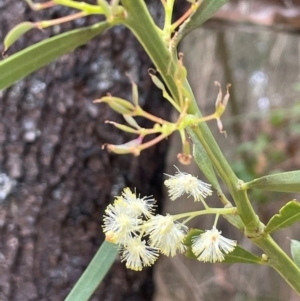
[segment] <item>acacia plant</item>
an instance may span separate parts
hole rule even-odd
[[[219,89],[215,113],[206,117],[202,116],[187,80],[187,72],[183,64],[183,54],[177,52],[177,46],[182,39],[200,25],[229,0],[188,0],[190,7],[178,20],[173,21],[173,9],[175,0],[161,0],[165,15],[163,28],[158,27],[151,16],[144,0],[97,0],[95,4],[91,4],[69,0],[54,0],[42,3],[34,3],[30,0],[26,0],[33,10],[39,10],[58,5],[78,10],[78,12],[58,19],[42,21],[34,23],[26,22],[19,24],[8,33],[4,41],[3,56],[9,47],[24,33],[34,28],[43,28],[91,15],[103,15],[105,20],[92,26],[70,31],[45,40],[6,58],[0,64],[0,89],[5,89],[15,82],[66,53],[87,42],[111,27],[122,25],[127,27],[137,38],[151,59],[156,69],[149,70],[149,75],[164,97],[178,112],[177,122],[171,122],[150,114],[140,107],[137,87],[132,80],[132,100],[125,100],[109,94],[95,101],[108,104],[115,111],[123,116],[127,124],[121,124],[111,121],[106,121],[119,129],[136,135],[134,139],[122,145],[105,144],[108,151],[120,154],[130,154],[137,156],[146,149],[166,138],[174,132],[179,132],[182,143],[182,153],[178,154],[179,163],[187,164],[194,160],[207,179],[208,184],[178,169],[175,175],[169,175],[165,183],[169,191],[170,200],[174,200],[184,194],[202,202],[204,209],[199,211],[180,213],[176,215],[155,215],[155,200],[150,197],[143,197],[127,188],[107,207],[103,220],[103,230],[106,235],[106,240],[102,245],[66,300],[88,300],[103,278],[116,258],[118,251],[129,269],[138,270],[153,264],[159,255],[174,256],[177,252],[182,253],[194,260],[231,263],[249,263],[269,266],[279,273],[290,286],[300,295],[300,242],[291,239],[291,259],[272,238],[272,233],[300,221],[300,203],[296,200],[291,200],[265,225],[260,220],[248,198],[248,190],[254,189],[292,193],[300,192],[300,171],[296,171],[267,175],[246,183],[241,179],[237,178],[207,126],[206,121],[216,119],[220,132],[224,133],[220,118],[230,97],[229,84],[223,99],[220,83],[215,82]],[[220,215],[226,218],[230,224],[238,229],[250,240],[261,249],[261,255],[257,256],[240,247],[237,241],[223,237],[217,227],[217,222]],[[211,230],[188,229],[188,223],[192,218],[212,213],[216,218]],[[215,192],[220,200],[220,205],[217,209],[209,207],[204,199]],[[141,128],[134,117],[143,117],[153,122],[153,128]],[[230,192],[230,197],[226,197],[219,184],[220,179]],[[145,137],[150,134],[156,138],[144,141]]]

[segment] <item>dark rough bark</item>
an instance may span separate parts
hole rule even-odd
[[[101,228],[103,211],[124,186],[135,188],[143,195],[152,195],[160,201],[161,197],[162,175],[167,145],[166,141],[142,153],[140,157],[118,156],[101,149],[103,143],[121,144],[133,138],[103,123],[108,119],[121,122],[122,118],[103,105],[94,105],[91,101],[108,93],[131,99],[131,84],[125,73],[130,73],[140,87],[140,101],[146,109],[164,118],[168,118],[168,107],[152,84],[147,73],[150,63],[147,56],[130,33],[124,28],[119,27],[105,33],[86,45],[52,63],[47,67],[19,82],[0,94],[0,170],[1,174],[0,232],[0,301],[63,300],[81,274],[104,239]],[[154,290],[151,268],[139,273],[129,271],[118,260],[91,300],[150,300]],[[56,18],[68,14],[68,9],[57,7],[42,12],[32,13],[23,1],[1,0],[0,5],[0,40],[15,25],[22,21]],[[98,19],[93,17],[88,20],[71,23],[42,32],[32,31],[18,41],[9,54],[50,35],[76,27],[90,24]],[[15,184],[9,195],[5,197],[11,183]],[[155,1],[152,12],[159,7]],[[148,125],[141,122],[142,127]]]

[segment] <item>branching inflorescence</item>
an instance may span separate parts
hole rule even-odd
[[[231,208],[217,209],[209,208],[204,200],[207,196],[213,194],[210,189],[210,185],[199,180],[195,177],[187,173],[183,173],[178,170],[176,175],[165,181],[167,187],[172,200],[176,199],[184,194],[188,194],[193,197],[195,201],[201,200],[205,207],[205,210],[198,211],[173,215],[167,214],[165,215],[155,214],[154,210],[155,204],[155,200],[150,197],[139,197],[128,188],[124,189],[121,195],[116,198],[113,204],[108,206],[105,212],[103,229],[106,235],[106,239],[111,242],[118,244],[121,255],[121,260],[126,262],[127,268],[140,271],[143,267],[152,265],[158,257],[159,253],[169,256],[175,256],[177,252],[182,253],[186,251],[187,247],[185,241],[188,231],[187,222],[197,216],[205,214],[216,214],[215,222],[212,229],[192,238],[192,250],[198,260],[203,261],[215,262],[224,260],[224,255],[233,251],[236,245],[236,241],[221,236],[221,232],[216,229],[216,224],[220,214],[233,214],[236,208]]]
[[[182,144],[182,152],[177,155],[178,160],[183,164],[188,165],[191,161],[190,146],[185,132],[185,128],[191,126],[195,126],[199,123],[215,119],[217,120],[219,129],[221,133],[226,133],[223,128],[220,118],[224,111],[229,98],[229,90],[230,85],[227,85],[227,91],[225,97],[223,98],[220,84],[216,81],[216,85],[220,88],[216,102],[216,111],[211,115],[201,118],[187,113],[191,99],[188,93],[182,84],[186,79],[186,70],[182,63],[182,56],[179,57],[178,66],[184,76],[178,79],[178,90],[180,102],[177,104],[167,91],[163,83],[154,74],[152,69],[148,72],[157,87],[162,90],[164,98],[168,100],[174,107],[180,113],[176,122],[174,123],[164,120],[145,111],[138,105],[138,92],[136,84],[132,81],[132,88],[133,102],[120,98],[109,95],[96,100],[94,102],[106,103],[115,111],[123,116],[128,125],[117,123],[109,120],[105,122],[113,125],[123,131],[138,135],[137,138],[121,145],[106,144],[104,145],[108,150],[117,154],[126,154],[131,153],[137,157],[142,150],[146,149],[152,146],[166,138],[174,132],[178,131],[180,135]],[[147,129],[140,127],[133,117],[141,116],[155,123],[153,127]],[[143,139],[149,134],[158,134],[158,136],[151,140],[143,143]]]

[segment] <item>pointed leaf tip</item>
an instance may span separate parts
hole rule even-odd
[[[4,40],[4,49],[2,55],[4,55],[10,46],[23,35],[30,30],[34,28],[36,28],[36,24],[31,22],[22,22],[9,31]]]

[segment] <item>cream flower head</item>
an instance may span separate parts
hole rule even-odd
[[[126,261],[126,267],[133,270],[137,271],[141,271],[143,267],[147,266],[151,266],[156,260],[159,256],[158,249],[153,247],[147,246],[145,241],[140,239],[139,237],[129,239],[126,245],[122,246],[120,250],[121,252],[121,261]]]
[[[136,196],[136,193],[131,192],[131,191],[128,187],[123,190],[122,195],[122,197],[121,195],[122,200],[126,205],[130,206],[130,210],[138,216],[142,214],[146,217],[149,217],[153,212],[155,205],[156,201],[153,198],[149,197],[145,197],[141,198]]]
[[[177,170],[174,176],[166,174],[169,178],[164,183],[168,189],[169,197],[173,201],[184,194],[188,194],[193,197],[195,201],[202,201],[208,196],[212,194],[212,190],[210,188],[211,185],[206,183],[191,175],[187,173],[180,171],[176,166]]]
[[[168,256],[175,256],[178,249],[182,253],[185,249],[183,243],[188,227],[178,222],[174,221],[173,216],[169,215],[164,216],[160,215],[155,215],[157,216],[152,216],[150,220],[145,224],[145,232],[150,235],[149,243],[151,246],[159,248],[160,252]]]
[[[125,188],[122,193],[122,195],[117,197],[112,205],[110,204],[105,210],[103,230],[106,234],[110,241],[121,244],[126,244],[128,240],[138,235],[142,228],[143,221],[143,217],[148,219],[152,214],[153,208],[155,205],[155,201],[152,197],[147,197],[141,198],[136,196],[136,193],[131,192],[130,188]]]
[[[127,243],[128,239],[132,238],[135,233],[139,231],[142,224],[142,219],[134,214],[128,209],[121,204],[117,205],[109,205],[105,211],[103,230],[110,238],[111,241],[115,243]]]
[[[236,245],[236,241],[226,238],[221,235],[222,232],[217,230],[215,226],[210,230],[205,230],[207,231],[199,236],[192,237],[192,250],[195,255],[199,261],[208,262],[220,262],[224,260],[225,256],[224,254],[227,254],[233,251]]]

